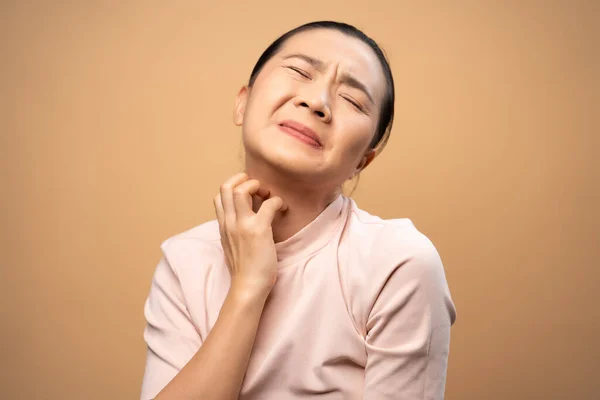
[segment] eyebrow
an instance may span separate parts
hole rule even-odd
[[[371,103],[376,104],[371,94],[366,85],[353,76],[347,73],[343,73],[341,76],[340,81],[342,83],[359,90],[365,93]],[[292,58],[297,58],[302,60],[306,62],[316,69],[321,73],[325,68],[325,64],[322,60],[316,59],[307,55],[299,53],[293,53],[282,58],[285,60]]]

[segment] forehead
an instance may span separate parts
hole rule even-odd
[[[370,88],[376,99],[382,99],[386,82],[381,64],[372,48],[361,40],[332,29],[315,29],[298,33],[287,40],[283,45],[278,55],[283,58],[286,54],[300,53],[321,60],[327,64],[339,65],[340,72],[348,72]]]

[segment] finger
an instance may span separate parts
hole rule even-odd
[[[263,186],[260,186],[258,190],[255,194],[261,198],[263,199],[267,199],[268,198],[270,194],[270,190],[267,188]]]
[[[274,217],[277,211],[281,211],[285,210],[287,206],[284,203],[281,197],[275,196],[264,201],[259,209],[257,214],[262,221],[269,224],[269,226],[272,224]]]
[[[260,182],[255,179],[251,179],[238,185],[233,191],[234,202],[236,213],[237,220],[253,215],[253,203],[252,196],[258,193],[260,189]]]
[[[252,195],[252,209],[254,210],[258,210],[263,201],[264,201],[270,197],[271,193],[269,189],[263,186],[260,186],[258,190],[255,194]]]
[[[224,222],[226,226],[234,226],[236,218],[234,201],[233,198],[233,189],[241,183],[248,180],[248,175],[244,173],[240,173],[231,177],[221,185],[220,189],[221,201],[223,207],[224,215]]]
[[[226,236],[224,220],[224,211],[222,205],[221,196],[219,192],[213,199],[213,203],[214,205],[219,227],[219,232],[226,262],[228,267],[232,266],[230,258],[229,253],[226,247]]]
[[[215,211],[216,217],[220,224],[223,222],[224,211],[222,206],[221,197],[220,193],[216,194],[213,199],[213,204]]]
[[[225,234],[224,228],[225,230],[225,215],[222,204],[220,192],[213,199],[213,203],[215,210],[215,212],[217,219],[221,236]]]

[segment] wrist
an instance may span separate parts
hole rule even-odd
[[[233,297],[235,301],[244,302],[249,302],[253,303],[258,302],[264,302],[268,296],[273,286],[267,282],[260,280],[252,280],[240,278],[233,278],[231,282],[231,286],[229,290],[229,295]]]

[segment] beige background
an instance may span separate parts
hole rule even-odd
[[[240,133],[231,120],[234,95],[267,45],[284,31],[314,19],[336,19],[356,24],[380,42],[390,57],[397,84],[396,123],[387,149],[364,173],[354,196],[360,207],[383,217],[409,217],[433,240],[441,254],[459,317],[452,333],[446,399],[594,399],[600,394],[599,359],[600,312],[596,304],[600,279],[597,248],[600,240],[599,197],[600,1],[463,1],[459,2],[331,1],[292,2],[126,2],[1,1],[0,10],[0,113],[1,245],[0,308],[1,312],[0,395],[1,399],[138,399],[145,357],[143,306],[163,239],[213,218],[212,197],[221,182],[240,169]]]

